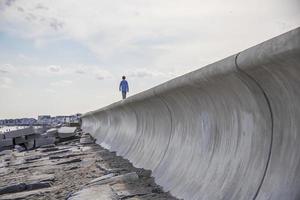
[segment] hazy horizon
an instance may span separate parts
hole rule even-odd
[[[0,0],[0,119],[11,118],[34,117],[45,114],[54,115],[69,115],[77,113],[84,113],[105,106],[121,99],[118,87],[122,75],[126,75],[128,79],[130,90],[129,96],[145,90],[171,79],[219,60],[291,30],[300,26],[300,0],[286,0],[246,1],[230,0],[225,2],[220,0],[191,0],[183,1],[175,0],[157,1],[131,0],[127,1],[113,0],[108,1],[100,0],[75,1],[65,0],[58,1],[42,0]]]

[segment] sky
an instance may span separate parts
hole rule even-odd
[[[68,115],[78,113],[83,113],[103,107],[121,99],[121,95],[118,90],[119,83],[122,75],[126,75],[130,89],[129,96],[133,95],[181,75],[205,66],[250,47],[300,26],[300,0],[156,0],[56,0],[0,0],[0,119],[9,118],[34,117],[45,114],[58,115]]]

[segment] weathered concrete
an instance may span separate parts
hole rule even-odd
[[[152,170],[156,181],[175,196],[186,199],[225,199],[238,200],[242,199],[277,200],[285,199],[294,200],[300,199],[300,108],[300,27],[292,31],[213,64],[167,82],[161,85],[101,109],[83,115],[82,119],[84,131],[92,134],[103,147],[107,148],[132,161],[136,166]]]

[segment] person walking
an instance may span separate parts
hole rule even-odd
[[[126,82],[126,77],[124,76],[122,76],[122,81],[120,83],[119,87],[119,91],[123,92],[122,93],[122,98],[125,99],[126,99],[126,93],[129,92],[129,88],[127,80]]]

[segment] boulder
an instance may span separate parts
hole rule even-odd
[[[34,133],[34,131],[33,127],[29,127],[27,128],[21,129],[8,132],[4,133],[5,138],[14,138],[23,136],[30,135]]]
[[[13,144],[13,139],[12,138],[8,138],[6,139],[0,139],[0,148],[12,146]]]
[[[55,143],[55,137],[50,137],[42,136],[38,138],[35,138],[35,146],[36,148],[41,146],[53,144]]]
[[[27,150],[25,148],[19,145],[15,145],[14,148],[17,150],[15,151],[21,152]]]
[[[87,188],[85,188],[71,195],[67,200],[92,200],[90,199],[97,200],[109,200],[118,199],[116,195],[113,192],[110,186],[106,185],[101,185],[103,186],[94,186]]]
[[[72,137],[76,135],[76,129],[78,128],[74,127],[62,127],[58,129],[58,137],[61,138],[67,138]]]
[[[49,137],[57,137],[58,135],[58,129],[56,128],[52,128],[46,131],[46,135]]]
[[[27,141],[25,137],[26,136],[22,136],[14,138],[15,144],[17,144],[17,145],[26,143]]]
[[[89,133],[85,133],[81,136],[80,141],[80,143],[83,144],[90,144],[95,142],[95,140]]]

